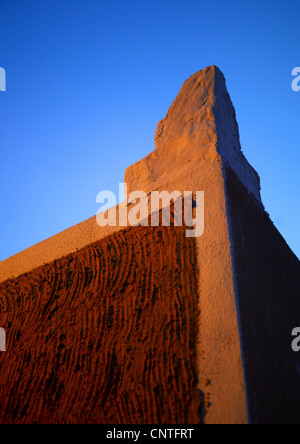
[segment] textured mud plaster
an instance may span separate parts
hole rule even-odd
[[[200,332],[198,347],[198,364],[199,386],[205,400],[205,408],[202,412],[202,421],[209,424],[218,423],[248,423],[248,418],[244,374],[236,302],[236,288],[231,243],[224,171],[225,165],[230,163],[246,186],[253,199],[261,206],[259,177],[246,160],[241,151],[238,129],[234,109],[226,89],[225,80],[218,68],[210,67],[194,75],[186,81],[166,116],[158,125],[155,138],[156,150],[144,159],[126,170],[125,180],[129,185],[128,191],[139,189],[148,192],[155,188],[170,191],[200,190],[205,192],[205,226],[204,235],[197,240],[197,259],[200,272],[199,293],[199,308],[201,313]]]
[[[102,421],[107,423],[126,422],[172,423],[191,422],[235,424],[269,422],[290,422],[298,420],[300,393],[297,370],[297,358],[290,348],[290,332],[298,324],[299,302],[299,262],[289,249],[264,212],[261,201],[259,177],[242,154],[234,109],[227,91],[224,77],[218,68],[212,66],[191,76],[185,83],[165,117],[158,125],[155,138],[156,149],[148,156],[126,170],[125,177],[129,192],[137,190],[146,191],[205,191],[205,227],[203,236],[186,243],[180,234],[184,227],[158,229],[110,227],[102,229],[93,218],[0,263],[1,301],[1,326],[13,332],[12,339],[15,348],[6,364],[2,361],[8,388],[2,386],[4,403],[1,412],[3,421],[27,422],[31,420],[53,422],[80,422],[84,413],[84,422]],[[96,344],[89,332],[100,333]],[[38,337],[39,348],[32,347]]]
[[[126,170],[125,181],[128,185],[128,191],[139,190],[149,193],[154,190],[178,191],[205,191],[205,234],[195,242],[196,269],[200,277],[197,283],[197,309],[200,313],[194,345],[196,352],[196,361],[192,361],[193,370],[197,376],[197,395],[203,394],[205,405],[199,406],[199,421],[207,423],[244,423],[248,421],[240,339],[236,307],[234,279],[223,172],[224,160],[234,162],[237,158],[244,167],[239,171],[249,170],[249,190],[259,203],[259,183],[255,174],[242,156],[238,142],[238,132],[233,108],[226,89],[224,78],[216,67],[210,67],[196,74],[187,80],[164,120],[159,123],[155,138],[156,150],[144,159]],[[58,259],[108,236],[112,235],[118,238],[120,227],[101,229],[93,218],[54,237],[2,263],[0,269],[1,280],[17,276],[41,265]],[[221,107],[227,108],[223,112],[226,117],[226,136],[223,141],[217,127],[222,120]],[[150,415],[158,420],[154,413],[159,407],[152,404]],[[132,255],[131,262],[133,267],[137,266],[139,260]],[[234,136],[234,148],[228,141]],[[93,275],[95,271],[92,266],[87,265]],[[194,396],[187,385],[187,393]],[[149,297],[146,287],[144,297]],[[155,355],[146,359],[157,359]],[[55,286],[57,277],[53,276]],[[241,179],[246,180],[241,172]],[[170,362],[171,356],[165,358]],[[178,330],[178,335],[184,334]]]
[[[0,353],[0,424],[42,423],[105,424],[199,424],[202,399],[198,387],[196,340],[197,342],[199,323],[195,239],[186,239],[184,227],[140,227],[127,229],[90,245],[79,251],[12,280],[0,284],[0,301],[1,321],[9,333],[9,345],[6,353]]]

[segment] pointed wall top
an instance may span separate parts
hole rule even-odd
[[[170,108],[166,116],[158,125],[155,136],[155,144],[158,149],[163,147],[172,149],[175,145],[181,145],[181,149],[190,148],[196,149],[205,142],[215,141],[216,137],[221,135],[218,127],[226,127],[225,132],[229,132],[236,150],[241,151],[238,128],[236,118],[235,111],[227,91],[225,79],[219,68],[213,65],[192,75],[189,79],[185,81],[179,93]],[[221,155],[225,153],[220,152]]]
[[[164,119],[159,122],[155,135],[155,142],[156,150],[140,162],[127,170],[125,180],[130,186],[150,190],[174,178],[175,173],[179,176],[195,168],[199,161],[219,155],[225,163],[234,169],[240,179],[257,201],[261,203],[259,176],[249,164],[243,154],[241,148],[238,128],[235,111],[226,87],[225,78],[219,68],[214,65],[196,73],[186,80]]]
[[[214,123],[213,109],[216,101],[215,94],[215,89],[216,81],[219,85],[217,89],[226,91],[225,80],[220,70],[214,65],[192,75],[189,79],[185,81],[179,93],[170,108],[165,118],[159,122],[155,136],[155,142],[156,148],[170,148],[175,145],[181,144],[182,149],[187,148],[195,147],[195,142],[203,142],[203,139],[214,139],[216,129]],[[207,137],[204,136],[207,131]]]

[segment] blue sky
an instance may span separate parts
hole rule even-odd
[[[195,72],[211,64],[219,65],[227,80],[227,85],[237,112],[243,152],[261,176],[263,201],[275,224],[296,254],[300,257],[300,242],[298,231],[300,221],[299,196],[300,92],[294,92],[291,87],[293,67],[300,66],[299,31],[300,2],[290,1],[156,0],[0,0],[0,64],[7,72],[7,93],[0,92],[0,148],[1,160],[0,193],[1,202],[0,261],[97,213],[96,194],[103,190],[117,191],[126,167],[142,158],[154,149],[154,134],[158,121],[163,118],[184,81]]]

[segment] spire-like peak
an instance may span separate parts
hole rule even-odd
[[[185,81],[179,93],[170,108],[166,116],[158,125],[155,136],[155,144],[158,149],[163,147],[167,149],[179,144],[184,149],[195,147],[195,143],[199,142],[202,144],[204,139],[215,139],[216,129],[214,123],[214,115],[213,111],[216,101],[215,93],[216,87],[216,83],[218,83],[218,90],[222,89],[226,92],[225,80],[220,70],[214,65],[192,75],[189,79]]]
[[[148,190],[152,187],[173,178],[175,174],[180,175],[194,168],[199,161],[219,155],[225,164],[231,167],[257,201],[261,203],[259,176],[247,161],[242,152],[240,144],[239,132],[234,108],[226,87],[225,78],[219,68],[214,65],[196,73],[186,80],[164,119],[159,122],[155,136],[155,142],[156,150],[139,163],[127,170],[126,179],[129,184],[133,181],[136,185],[145,186]]]
[[[156,148],[167,147],[171,144],[180,143],[185,147],[196,141],[203,136],[203,130],[207,131],[212,136],[215,131],[214,118],[213,110],[216,103],[216,91],[220,94],[226,94],[226,89],[224,76],[216,66],[211,66],[192,75],[189,79],[185,81],[178,95],[171,106],[165,118],[159,122],[155,136],[155,142]]]
[[[190,147],[196,149],[195,143],[205,149],[202,142],[209,141],[214,141],[217,135],[223,137],[220,131],[221,127],[228,136],[230,132],[231,141],[237,151],[241,151],[239,136],[239,132],[234,108],[229,95],[227,91],[225,79],[219,68],[213,65],[192,75],[189,79],[185,81],[179,93],[170,108],[166,116],[158,125],[155,136],[155,142],[156,148],[171,148],[180,145],[183,150]],[[228,145],[222,149],[231,149]],[[218,154],[227,154],[222,151]]]

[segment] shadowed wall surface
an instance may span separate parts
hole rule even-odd
[[[185,238],[184,227],[140,227],[126,229],[74,253],[0,285],[0,305],[2,326],[7,330],[8,352],[0,354],[0,423],[163,423],[200,423],[201,396],[197,386],[197,365],[196,346],[199,321],[195,240]]]
[[[226,181],[232,228],[232,242],[235,264],[238,292],[238,304],[240,316],[241,340],[245,364],[245,375],[248,397],[250,421],[254,423],[286,424],[300,423],[300,355],[293,352],[291,346],[292,340],[291,331],[299,325],[300,301],[300,262],[290,249],[271,221],[267,213],[263,212],[250,197],[248,193],[231,169],[227,168]]]

